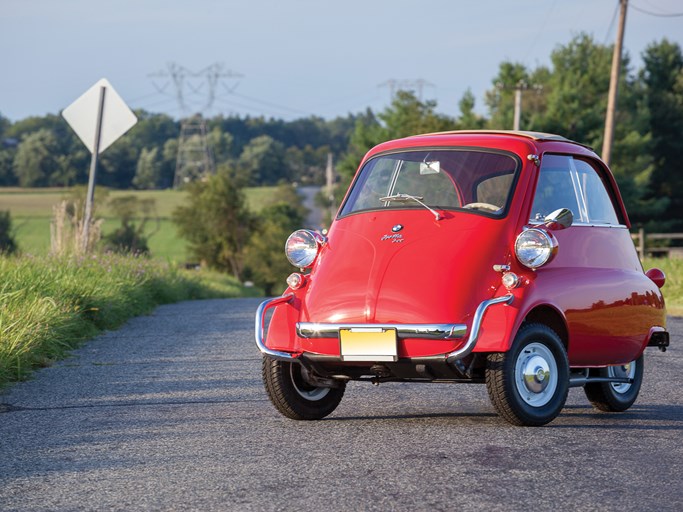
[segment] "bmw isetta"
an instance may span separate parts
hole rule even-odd
[[[630,223],[613,174],[590,148],[556,135],[531,132],[471,131],[419,135],[380,144],[367,153],[327,234],[298,229],[286,240],[286,258],[301,271],[290,274],[284,295],[264,301],[256,312],[255,337],[263,358],[264,387],[277,410],[288,418],[303,420],[321,419],[336,410],[349,381],[389,382],[407,381],[484,383],[496,412],[511,424],[537,426],[553,421],[564,406],[569,387],[583,387],[588,400],[600,411],[628,410],[638,396],[643,377],[644,351],[648,346],[665,350],[669,343],[664,300],[660,290],[666,278],[659,268],[644,273],[629,232]],[[266,331],[267,310],[273,312]]]

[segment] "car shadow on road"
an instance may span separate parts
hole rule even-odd
[[[498,421],[499,417],[494,412],[486,413],[470,413],[464,412],[460,413],[455,412],[451,413],[426,413],[404,414],[385,414],[373,416],[335,416],[328,418],[328,421],[352,422],[357,421],[375,421],[398,420],[413,420],[436,419],[453,419],[470,420],[478,422],[482,420],[489,420]]]
[[[636,405],[624,413],[607,413],[598,411],[589,406],[575,405],[570,405],[565,407],[559,417],[547,426],[555,428],[645,430],[653,431],[664,430],[674,431],[683,430],[683,406],[677,405]],[[456,420],[464,422],[470,425],[474,424],[487,425],[504,423],[503,419],[493,412],[484,412],[480,413],[472,412],[426,413],[383,414],[375,416],[333,416],[325,420],[331,422],[361,422],[397,420],[401,421],[412,420]]]
[[[669,405],[634,405],[627,411],[620,413],[611,413],[598,411],[589,406],[574,405],[566,406],[558,419],[565,419],[568,421],[552,423],[560,428],[614,428],[626,430],[648,430],[652,431],[663,430],[669,430],[674,431],[683,430],[683,406],[673,404]],[[578,424],[576,420],[581,420]]]

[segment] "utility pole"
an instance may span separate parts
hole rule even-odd
[[[602,152],[602,160],[609,166],[611,162],[611,155],[614,137],[614,128],[618,90],[618,85],[620,74],[621,60],[627,10],[628,4],[628,0],[619,0],[620,6],[620,13],[618,31],[613,53],[608,101],[605,124],[604,138]]]
[[[514,102],[513,125],[513,131],[520,131],[521,121],[522,99],[522,92],[531,89],[535,90],[538,94],[542,90],[542,86],[537,84],[530,85],[524,80],[519,80],[514,87],[508,87],[498,82],[495,87],[499,90],[514,90]]]
[[[330,151],[327,155],[326,178],[326,183],[325,190],[329,201],[329,205],[330,221],[334,218],[334,214],[336,213],[336,208],[334,199],[334,174],[333,155]]]
[[[515,131],[520,131],[521,108],[523,84],[526,88],[526,83],[521,81],[520,81],[515,88],[514,110],[513,129]]]

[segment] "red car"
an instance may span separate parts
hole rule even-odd
[[[266,390],[277,411],[290,418],[304,420],[324,418],[340,404],[347,381],[389,382],[396,381],[485,383],[494,408],[505,420],[518,425],[543,425],[553,420],[563,408],[569,387],[582,386],[590,402],[601,411],[625,411],[635,402],[642,383],[644,351],[649,345],[665,350],[669,343],[663,295],[664,274],[656,268],[644,273],[629,232],[630,223],[612,173],[590,148],[555,135],[541,133],[476,131],[419,135],[380,144],[367,153],[326,236],[306,229],[294,232],[286,242],[286,257],[301,272],[290,275],[283,296],[262,302],[256,314],[256,342],[263,355],[263,377]],[[274,311],[265,335],[266,310]]]

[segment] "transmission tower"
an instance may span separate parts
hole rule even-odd
[[[181,129],[178,146],[174,184],[175,188],[181,187],[185,184],[200,179],[204,179],[215,171],[213,159],[207,136],[206,122],[202,114],[212,108],[215,98],[218,85],[222,79],[236,79],[244,76],[226,68],[221,63],[216,63],[196,72],[191,71],[184,67],[170,62],[166,69],[149,75],[154,78],[167,78],[166,84],[160,85],[153,81],[154,87],[161,93],[166,93],[168,86],[172,83],[179,108],[182,112]]]
[[[174,182],[174,188],[180,188],[192,181],[204,179],[215,172],[211,150],[208,143],[206,121],[198,114],[182,120],[180,135],[178,142],[178,149]]]
[[[423,79],[410,80],[402,79],[389,79],[377,86],[379,87],[389,87],[391,100],[393,100],[397,91],[401,90],[415,92],[419,100],[422,101],[423,97],[423,91],[425,87],[433,87],[435,85]]]

